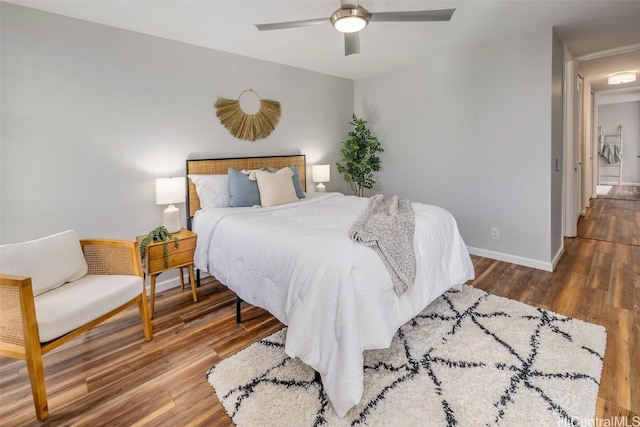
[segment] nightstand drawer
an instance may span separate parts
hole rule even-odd
[[[167,251],[168,257],[166,265],[165,263],[164,250],[165,242],[155,242],[147,244],[146,253],[146,259],[142,260],[145,273],[150,276],[151,282],[151,292],[150,296],[151,316],[153,318],[155,306],[155,298],[156,280],[158,275],[168,270],[180,268],[180,282],[183,290],[184,286],[183,268],[187,268],[189,275],[189,279],[191,286],[193,301],[197,303],[197,298],[193,259],[196,245],[197,235],[191,231],[183,228],[178,232],[172,235],[178,239],[178,246],[176,249],[174,240],[167,241]],[[143,235],[137,237],[138,243],[146,237]]]
[[[160,243],[149,245],[147,249],[149,266],[148,272],[149,274],[193,262],[196,240],[195,236],[193,237],[179,240],[178,248],[175,248],[175,243],[172,241],[168,242],[168,266],[165,268],[164,255],[164,243]]]
[[[190,231],[184,229],[173,235],[179,239],[178,246],[176,249],[174,241],[167,242],[168,258],[168,265],[165,264],[164,257],[164,242],[158,242],[150,243],[147,247],[147,258],[144,263],[146,268],[145,269],[147,274],[152,274],[175,268],[193,262],[193,258],[195,250],[197,236]]]

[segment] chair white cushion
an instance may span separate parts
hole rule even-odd
[[[140,295],[143,289],[142,277],[127,275],[87,275],[82,278],[38,295],[35,299],[36,312],[40,341],[44,343],[50,341],[76,329],[94,320]]]
[[[88,269],[77,234],[73,230],[70,230],[27,242],[4,245],[0,246],[0,270],[5,274],[31,277],[33,293],[37,295],[58,287],[67,282],[76,280],[87,274]]]

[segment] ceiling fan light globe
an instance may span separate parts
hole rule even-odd
[[[613,74],[608,77],[608,84],[612,85],[628,83],[632,82],[636,80],[636,71],[627,71],[625,72],[621,72]]]
[[[360,31],[368,25],[370,14],[363,8],[346,8],[342,9],[339,9],[333,13],[330,19],[332,24],[337,31],[344,33],[351,33]]]

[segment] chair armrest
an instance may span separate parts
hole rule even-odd
[[[0,353],[11,357],[24,358],[25,336],[25,330],[29,331],[34,334],[34,342],[38,342],[37,335],[37,324],[31,278],[27,277],[9,275],[0,273]]]
[[[141,265],[139,249],[136,241],[101,239],[84,239],[80,241],[84,255],[88,265],[88,274],[105,275],[134,275],[143,277],[143,271]]]

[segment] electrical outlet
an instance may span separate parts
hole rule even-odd
[[[499,240],[500,238],[500,229],[496,227],[492,227],[491,230],[491,239],[495,240]]]

